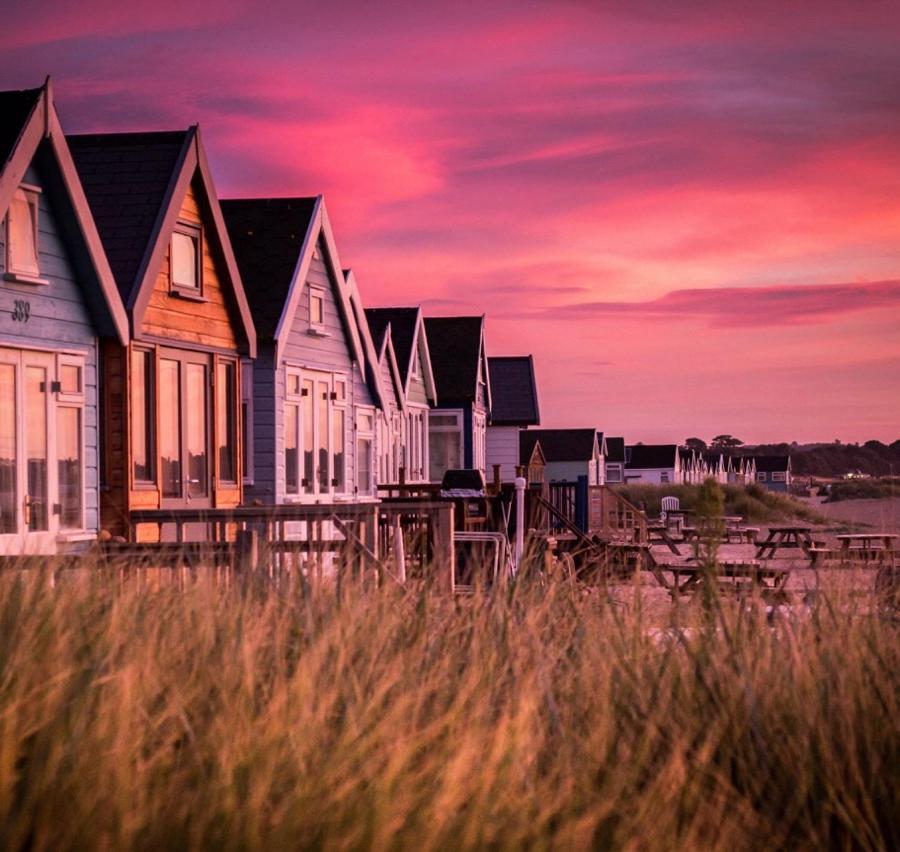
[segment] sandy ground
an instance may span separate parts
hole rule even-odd
[[[832,503],[823,502],[823,498],[816,497],[803,500],[818,512],[837,524],[843,524],[848,526],[872,528],[892,532],[900,532],[900,497],[880,499],[871,499],[851,500]]]
[[[780,550],[771,564],[790,569],[790,574],[785,588],[793,607],[802,607],[812,603],[819,594],[826,594],[833,599],[857,599],[868,598],[873,589],[877,572],[874,567],[856,569],[841,567],[834,563],[826,563],[817,570],[811,570],[809,561],[799,549]],[[900,499],[847,501],[831,504],[822,503],[820,497],[807,500],[816,510],[829,519],[829,524],[815,527],[814,537],[837,549],[837,534],[855,529],[900,532]],[[640,605],[648,617],[663,624],[672,616],[672,604],[668,592],[660,586],[651,573],[643,571],[637,581],[610,586],[610,598],[628,611]],[[719,547],[720,560],[748,561],[755,558],[756,546],[729,544]],[[681,557],[677,557],[664,546],[655,545],[651,551],[658,562],[682,561],[693,552],[690,545],[680,544]],[[760,538],[767,536],[768,530],[763,524],[760,531]]]

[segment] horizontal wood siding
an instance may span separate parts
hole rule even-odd
[[[276,420],[276,403],[280,405],[283,400],[283,382],[281,396],[276,395],[276,378],[274,345],[270,342],[259,342],[257,350],[257,357],[253,362],[253,456],[254,460],[253,483],[245,489],[246,499],[251,502],[255,499],[267,504],[274,503],[276,490],[275,426]]]
[[[63,239],[56,213],[48,192],[42,192],[39,197],[39,223],[38,246],[40,275],[48,284],[24,284],[2,280],[2,273],[6,271],[6,222],[0,219],[0,346],[28,347],[50,352],[71,351],[80,353],[85,358],[84,385],[85,397],[84,420],[85,482],[85,529],[97,531],[99,522],[98,342],[95,329],[83,297],[83,287],[96,286],[94,282],[81,281],[75,271],[70,250]],[[29,304],[28,322],[14,321],[13,316],[17,299]],[[33,165],[26,172],[24,182],[39,187],[43,185],[41,172]]]
[[[409,383],[408,401],[413,404],[428,405],[429,402],[425,383],[420,372],[418,376],[411,375]],[[420,358],[420,364],[422,363]]]
[[[238,346],[234,322],[228,308],[224,288],[228,286],[227,272],[218,257],[211,249],[212,221],[197,201],[197,187],[193,186],[187,190],[178,219],[203,226],[203,274],[202,291],[204,302],[182,298],[170,292],[169,247],[156,277],[153,290],[143,320],[142,329],[145,334],[204,347],[235,351]]]
[[[515,426],[488,426],[486,433],[486,475],[489,480],[493,477],[493,464],[501,464],[501,477],[504,482],[510,482],[514,480],[516,475],[516,467],[519,462],[519,436],[521,429]]]

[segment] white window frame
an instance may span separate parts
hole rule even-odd
[[[297,444],[297,493],[287,491],[286,433],[282,442],[281,454],[284,460],[284,497],[287,502],[319,502],[332,499],[345,499],[355,493],[355,471],[351,464],[351,444],[348,440],[348,432],[355,435],[355,429],[350,429],[348,420],[351,411],[349,378],[347,374],[305,368],[286,364],[284,370],[285,389],[282,416],[283,429],[286,429],[286,410],[288,405],[296,405],[298,409],[297,425],[298,429]],[[321,491],[318,471],[314,470],[311,493],[305,490],[303,471],[305,425],[304,421],[303,390],[303,381],[311,381],[315,390],[320,382],[327,381],[328,389],[326,424],[319,423],[318,418],[314,413],[312,439],[314,464],[315,468],[321,430],[326,429],[328,466],[326,479],[329,484],[327,491]],[[344,413],[344,482],[339,491],[335,481],[334,413],[337,409]],[[298,391],[295,395],[289,391],[292,376],[297,378]],[[344,397],[339,400],[337,387],[342,382],[344,386]],[[313,398],[313,409],[315,413],[317,400]]]
[[[5,268],[4,279],[21,283],[40,284],[45,285],[50,283],[47,279],[40,277],[40,198],[42,191],[40,187],[26,183],[21,183],[14,192],[14,196],[19,192],[23,193],[29,205],[33,235],[34,253],[34,270],[28,269],[19,269],[14,266],[12,257],[13,249],[12,226],[10,221],[12,202],[5,218]]]
[[[243,463],[242,477],[244,485],[253,485],[255,465],[254,418],[253,369],[252,362],[242,361],[240,365],[241,371],[241,415]],[[246,405],[246,418],[243,416]]]
[[[307,289],[308,333],[320,336],[325,336],[325,317],[326,295],[325,288],[309,283],[307,283]],[[313,321],[313,298],[321,300],[321,321]]]
[[[355,409],[354,432],[356,447],[356,461],[354,483],[354,493],[361,497],[371,497],[376,493],[378,476],[375,434],[377,426],[376,411],[374,407],[358,406]],[[360,443],[364,440],[370,441],[369,462],[369,490],[362,490],[359,483],[360,451]],[[371,428],[364,427],[361,417],[371,418]]]
[[[477,411],[473,411],[472,418],[473,439],[472,446],[472,465],[473,469],[478,469],[485,473],[486,471],[486,437],[487,419],[486,414]]]
[[[85,519],[87,504],[86,471],[86,425],[85,421],[86,405],[85,383],[86,379],[86,362],[83,356],[65,353],[61,353],[57,355],[56,374],[59,389],[56,393],[56,403],[54,413],[56,419],[55,428],[56,440],[53,463],[57,465],[56,478],[56,505],[52,506],[54,513],[57,504],[60,508],[57,521],[59,534],[62,538],[85,531]],[[62,509],[58,466],[59,460],[59,443],[58,413],[61,408],[75,409],[79,411],[80,433],[80,488],[81,492],[80,501],[81,513],[78,526],[63,526]],[[80,390],[71,392],[62,392],[61,375],[63,366],[74,366],[80,369]]]
[[[757,481],[762,482],[767,481],[767,471],[758,471],[756,477],[757,475]]]
[[[428,412],[427,423],[429,450],[429,460],[428,476],[430,480],[430,447],[432,434],[447,433],[457,433],[460,437],[460,453],[459,462],[462,466],[465,461],[464,413],[462,409],[435,409]],[[453,418],[453,424],[436,422],[438,418]]]
[[[771,474],[771,481],[776,482],[783,483],[787,481],[787,476],[786,472],[774,471]]]
[[[203,252],[203,228],[199,223],[179,220],[173,228],[169,249],[169,259],[170,293],[190,299],[200,300],[204,299]],[[196,280],[195,285],[184,284],[175,281],[174,270],[175,234],[187,237],[195,242],[195,253],[194,272]]]

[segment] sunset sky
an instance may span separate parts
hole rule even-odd
[[[367,306],[421,303],[429,314],[487,313],[488,354],[535,354],[545,426],[594,426],[632,441],[674,441],[728,431],[748,441],[900,439],[900,2],[753,2],[520,2],[400,3],[110,2],[45,2],[3,3],[0,88],[35,87],[51,73],[63,126],[70,132],[181,128],[199,122],[221,197],[325,194],[344,266],[353,266]]]

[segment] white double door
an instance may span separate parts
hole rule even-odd
[[[55,353],[0,348],[0,554],[9,555],[54,553],[61,526],[77,528],[82,526],[83,488],[82,407],[59,405],[61,384],[58,374],[58,357]],[[77,371],[77,388],[65,386],[76,397],[81,394],[81,367],[74,363],[70,369]],[[74,373],[67,371],[64,378],[69,381]]]

